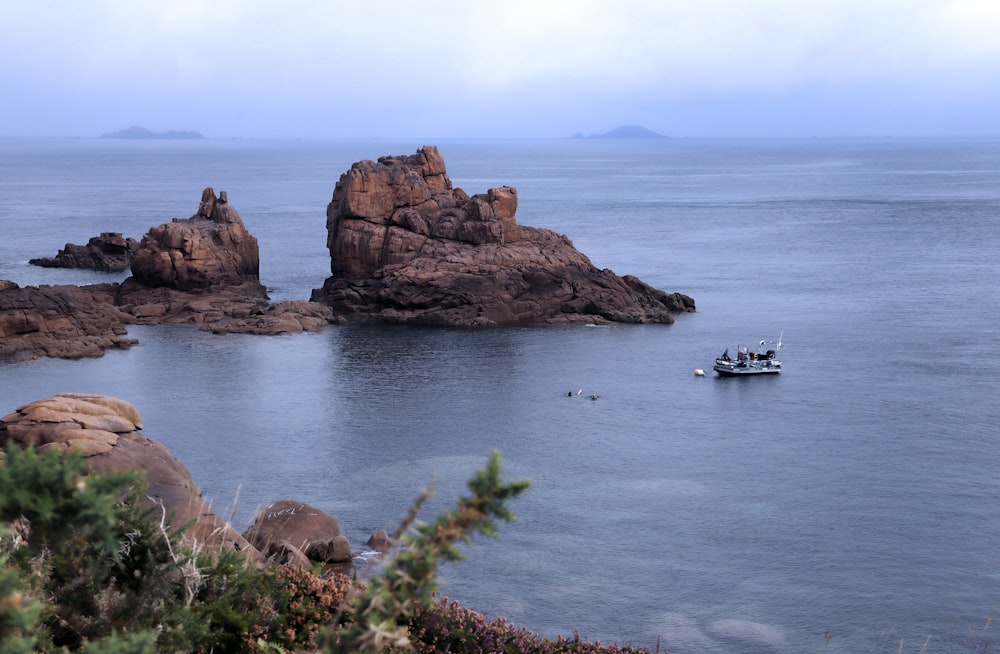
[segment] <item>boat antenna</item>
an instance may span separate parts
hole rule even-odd
[[[777,349],[781,350],[780,349],[782,344],[783,330],[781,330],[778,341],[777,345]]]

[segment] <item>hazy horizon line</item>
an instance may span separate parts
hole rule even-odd
[[[946,139],[1000,139],[1000,133],[992,134],[961,133],[915,134],[822,134],[800,135],[777,134],[765,135],[745,135],[735,134],[676,136],[665,134],[655,137],[605,137],[604,133],[536,136],[463,135],[439,136],[391,135],[268,135],[264,136],[242,135],[217,136],[202,134],[196,130],[166,130],[157,134],[172,132],[196,132],[200,137],[110,137],[106,135],[68,135],[64,134],[32,135],[0,134],[0,139],[8,140],[21,139],[53,140],[57,139],[121,141],[312,141],[352,140],[357,141],[411,140],[440,141],[485,140],[500,141],[562,140],[575,141],[642,141],[721,140],[859,140]]]

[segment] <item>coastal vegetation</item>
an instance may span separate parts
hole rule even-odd
[[[508,652],[622,654],[646,651],[632,647],[586,642],[577,636],[547,639],[499,618],[492,620],[438,594],[437,563],[462,559],[461,543],[469,543],[475,534],[495,536],[498,522],[516,519],[507,504],[529,487],[529,481],[504,482],[497,451],[468,483],[470,494],[429,523],[418,523],[417,515],[431,492],[428,488],[419,495],[394,536],[393,555],[380,562],[378,571],[365,580],[283,564],[254,565],[232,550],[208,552],[186,543],[181,532],[167,528],[165,517],[139,500],[145,490],[140,473],[89,474],[84,456],[76,452],[63,455],[51,449],[38,450],[8,442],[0,462],[0,653],[79,651],[95,653],[206,652]]]

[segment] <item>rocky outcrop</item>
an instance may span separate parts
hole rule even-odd
[[[123,271],[129,268],[138,250],[139,242],[132,238],[125,238],[121,233],[105,232],[99,236],[91,238],[86,245],[67,244],[55,257],[29,259],[30,264],[47,267],[91,269],[101,271]]]
[[[100,395],[64,393],[24,405],[0,420],[0,446],[5,446],[8,440],[43,449],[53,448],[65,453],[75,449],[84,455],[91,471],[98,473],[117,471],[137,471],[143,473],[148,488],[144,496],[151,506],[164,513],[165,524],[175,531],[189,524],[184,532],[184,538],[213,550],[226,548],[240,551],[252,561],[262,561],[262,556],[242,536],[218,517],[202,496],[200,490],[187,470],[162,444],[141,434],[142,424],[141,417],[133,405],[120,399]]]
[[[530,323],[672,323],[672,312],[695,311],[694,301],[683,294],[658,291],[632,276],[620,277],[609,270],[599,270],[565,237],[549,230],[517,225],[515,218],[518,201],[516,189],[502,186],[471,197],[452,184],[436,147],[427,146],[408,156],[390,156],[356,163],[338,180],[327,213],[328,245],[331,256],[331,274],[321,289],[314,290],[311,298],[349,316],[398,323],[462,326],[485,326]]]
[[[276,556],[284,560],[295,561],[300,553],[310,561],[325,562],[340,562],[349,561],[352,555],[349,540],[340,534],[339,526],[335,518],[323,511],[304,503],[290,500],[283,500],[274,503],[259,512],[254,523],[244,534],[244,538],[266,556]]]
[[[385,553],[389,551],[392,546],[392,541],[385,529],[375,530],[366,543],[367,546],[381,553]]]
[[[188,219],[177,219],[149,230],[143,237],[137,254],[131,265],[132,277],[139,285],[156,288],[162,287],[189,292],[204,292],[221,286],[240,287],[256,287],[256,294],[266,299],[266,292],[259,282],[259,253],[257,239],[250,235],[237,211],[229,204],[225,190],[217,197],[212,188],[205,188],[197,213]]]
[[[270,305],[247,316],[206,324],[204,328],[218,334],[237,333],[259,335],[277,335],[307,331],[318,331],[330,324],[343,324],[346,320],[334,314],[331,308],[319,303],[303,301],[285,301]]]
[[[145,325],[174,324],[194,324],[209,325],[226,321],[245,318],[266,310],[269,304],[266,298],[258,296],[259,284],[252,282],[237,286],[221,286],[204,292],[188,292],[165,287],[147,287],[130,277],[119,285],[114,302],[121,310],[130,315],[135,323]]]
[[[134,317],[114,306],[117,284],[105,284],[80,287],[69,285],[18,288],[16,284],[12,288],[0,289],[0,356],[16,355],[28,358],[43,356],[71,359],[99,356],[109,349],[124,349],[132,346],[137,341],[126,337],[128,324],[135,322]]]
[[[177,220],[155,227],[144,236],[132,261],[132,275],[122,283],[85,286],[49,286],[20,288],[15,283],[0,280],[0,356],[16,354],[25,357],[48,356],[66,358],[100,356],[108,349],[129,347],[137,341],[125,338],[127,324],[197,324],[216,333],[279,334],[318,330],[329,324],[343,321],[327,306],[305,301],[270,304],[258,277],[259,259],[257,240],[249,234],[236,210],[229,205],[224,191],[217,197],[212,188],[204,189],[197,213],[187,220]]]
[[[121,283],[115,302],[139,324],[171,324],[200,323],[204,329],[219,333],[277,334],[317,330],[338,320],[329,308],[310,302],[289,302],[271,305],[259,278],[259,253],[257,239],[249,234],[236,209],[229,204],[225,190],[217,196],[212,188],[205,188],[197,214],[186,220],[178,219],[151,229],[143,238],[132,266],[132,276]]]

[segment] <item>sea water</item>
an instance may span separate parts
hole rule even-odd
[[[531,479],[532,487],[511,505],[519,521],[501,527],[497,539],[475,538],[465,561],[442,568],[442,592],[463,604],[551,637],[560,634],[686,652],[972,652],[998,637],[989,615],[1000,600],[1000,379],[994,359],[1000,352],[1000,140],[711,140],[437,141],[454,184],[473,194],[501,184],[518,187],[518,223],[563,232],[598,266],[694,297],[699,310],[670,325],[541,327],[468,330],[349,325],[314,334],[276,337],[218,336],[187,327],[130,327],[140,345],[93,360],[0,361],[0,413],[62,391],[106,393],[129,401],[143,414],[145,434],[163,442],[191,471],[207,498],[240,529],[268,502],[291,497],[330,511],[358,551],[375,529],[392,530],[424,485],[436,489],[423,518],[450,506],[492,449],[500,450],[506,477]],[[109,230],[138,238],[153,225],[194,214],[204,186],[224,190],[261,246],[261,278],[273,300],[306,299],[329,272],[324,213],[337,179],[354,161],[414,152],[422,141],[119,141],[79,140],[0,140],[0,278],[26,284],[118,281],[124,274],[41,269],[26,262]],[[716,379],[710,365],[724,349],[782,336],[782,374],[749,379]]]

